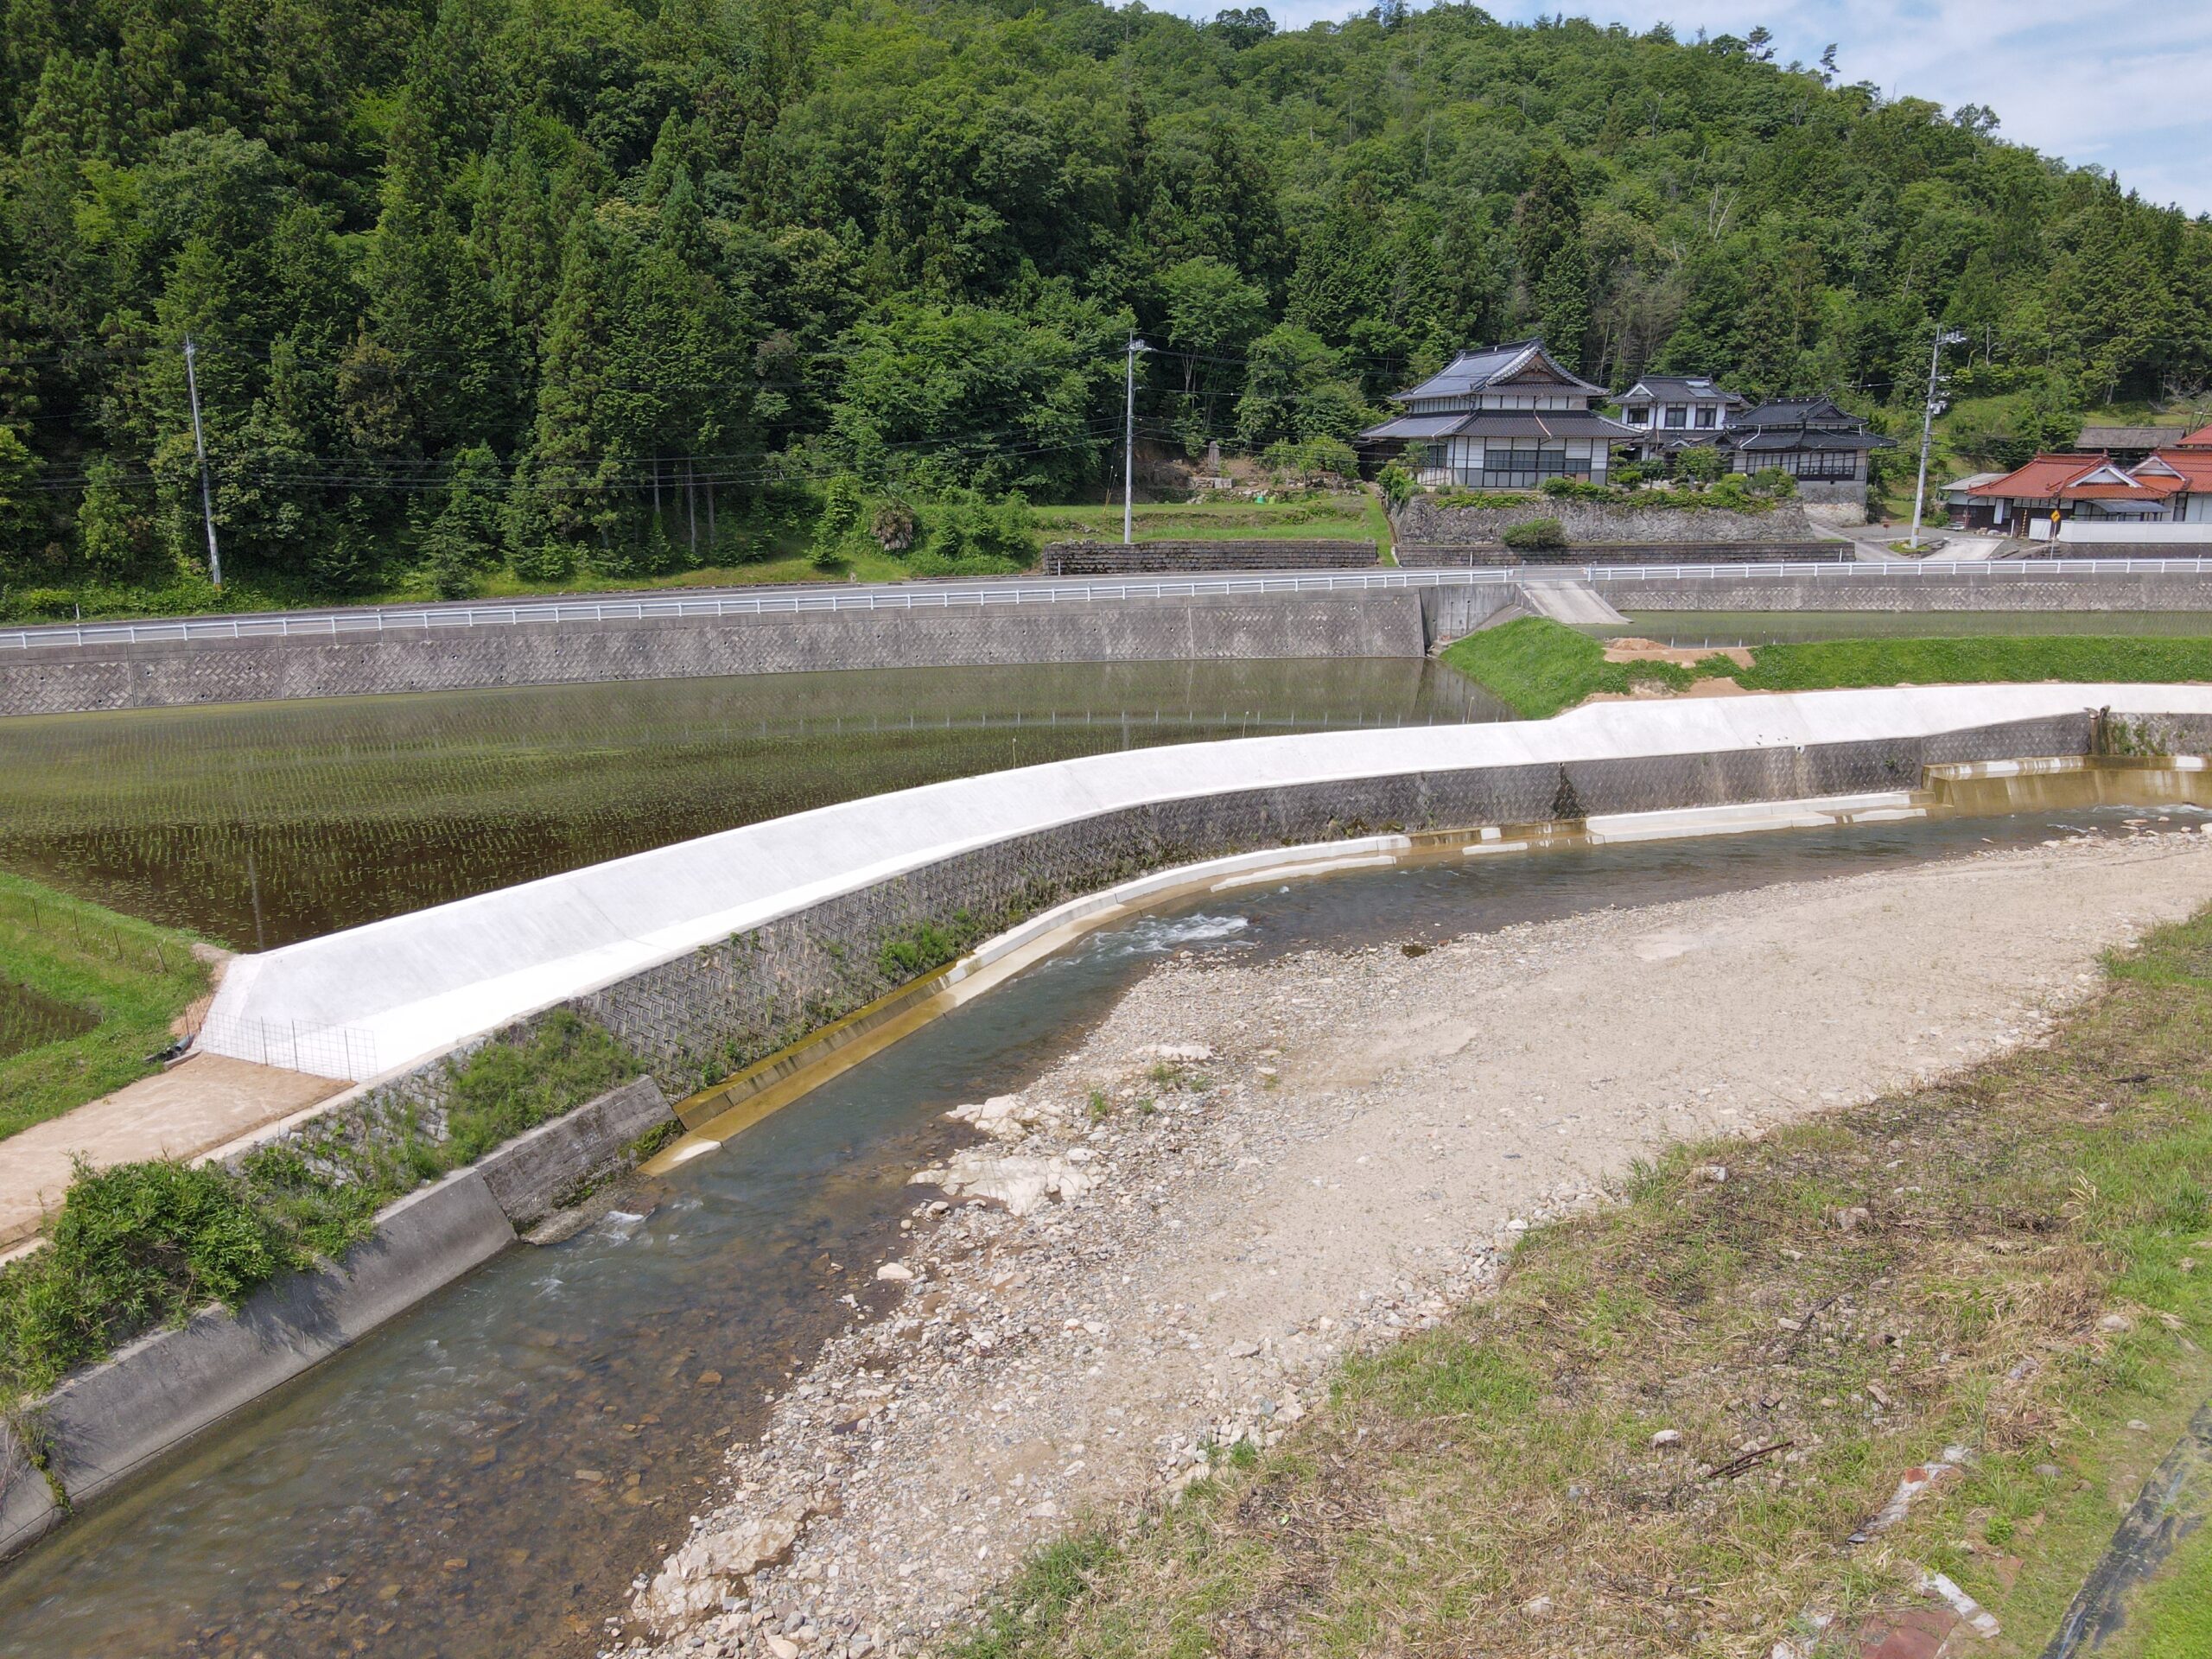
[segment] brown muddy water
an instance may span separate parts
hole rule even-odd
[[[1269,733],[1505,718],[1510,712],[1455,672],[1415,658],[872,671],[502,690],[0,719],[0,866],[130,914],[197,931],[241,950],[264,949],[734,826],[852,798],[998,769],[1112,750]]]
[[[2095,807],[1621,846],[1352,874],[1202,901],[1097,933],[840,1076],[710,1155],[620,1195],[620,1210],[561,1246],[515,1249],[213,1432],[0,1572],[0,1659],[118,1659],[118,1656],[374,1654],[384,1659],[485,1659],[588,1655],[616,1637],[632,1576],[653,1571],[720,1478],[723,1448],[756,1431],[766,1404],[830,1334],[886,1294],[871,1275],[918,1194],[904,1179],[949,1145],[948,1107],[1024,1084],[1083,1037],[1148,963],[1179,950],[1201,960],[1446,938],[1580,912],[1915,863],[2085,830],[2114,834],[2203,819],[2193,810]]]

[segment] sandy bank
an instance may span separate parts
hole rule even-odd
[[[918,1189],[911,1248],[887,1267],[906,1294],[887,1319],[849,1330],[777,1402],[763,1440],[732,1448],[721,1501],[637,1601],[683,1654],[916,1652],[1072,1516],[1158,1499],[1204,1465],[1206,1443],[1283,1433],[1345,1348],[1388,1339],[1477,1291],[1521,1226],[1599,1196],[1637,1156],[1681,1137],[1756,1131],[1823,1106],[1909,1084],[2028,1038],[2095,982],[2098,953],[2212,900],[2212,840],[2146,833],[1568,919],[1466,938],[1414,957],[1391,947],[1252,964],[1169,963],[1135,987],[1079,1051],[1026,1091],[976,1113],[987,1136]]]

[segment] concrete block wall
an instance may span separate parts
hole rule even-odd
[[[1041,568],[1045,575],[1071,576],[1247,570],[1287,570],[1372,568],[1380,563],[1376,544],[1371,541],[1319,538],[1158,540],[1130,544],[1082,541],[1046,543],[1043,550]]]
[[[1723,542],[1580,544],[1557,550],[1517,550],[1498,544],[1399,542],[1395,550],[1400,566],[1410,569],[1457,569],[1554,565],[1699,564],[1731,563],[1847,562],[1857,557],[1853,547],[1833,541],[1750,543]]]
[[[481,688],[853,669],[1077,662],[1224,660],[1420,655],[1419,615],[1409,594],[1379,593],[880,608],[748,616],[519,625],[182,643],[53,646],[0,653],[0,715]]]

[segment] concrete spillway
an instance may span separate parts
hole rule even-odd
[[[404,1068],[524,1015],[669,966],[797,914],[934,871],[944,887],[996,849],[1018,860],[1047,836],[1060,848],[1137,810],[1183,806],[1179,821],[1235,825],[1198,852],[1300,839],[1317,801],[1344,800],[1330,833],[1351,834],[1417,800],[1438,824],[1482,812],[1468,795],[1428,784],[1510,776],[1523,797],[1556,772],[1565,790],[1576,766],[1637,761],[1634,804],[1650,809],[1731,804],[1857,788],[1833,767],[1820,779],[1792,759],[1892,746],[2033,721],[2082,721],[2085,711],[2212,719],[2212,688],[2193,686],[2024,685],[1851,691],[1589,707],[1545,722],[1332,733],[1247,740],[1089,757],[890,793],[733,830],[239,959],[226,976],[200,1040],[209,1050],[359,1079]],[[2048,732],[2025,736],[2007,753],[2031,753]],[[1894,778],[1903,749],[1884,761]],[[1929,759],[1985,758],[1929,751]]]

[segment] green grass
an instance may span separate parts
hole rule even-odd
[[[2141,683],[2212,681],[2212,639],[2072,635],[1829,640],[1771,645],[1754,649],[1754,668],[1733,675],[1747,689],[1786,690],[1915,684],[2105,681]]]
[[[147,1058],[172,1046],[171,1022],[207,987],[207,969],[191,956],[191,936],[130,918],[17,876],[0,874],[0,979],[27,986],[48,998],[97,1016],[98,1024],[77,1035],[37,1045],[0,1060],[0,1138],[61,1114],[157,1071]]]
[[[1692,664],[1607,663],[1602,643],[1545,618],[1527,618],[1468,636],[1446,649],[1441,659],[1502,698],[1526,718],[1546,718],[1599,693],[1625,693],[1637,686],[1681,691],[1700,678],[1732,678],[1748,690],[1785,691],[1913,685],[2053,682],[2177,683],[2212,681],[2212,639],[2193,637],[2068,635],[1844,639],[1783,643],[1754,647],[1749,670],[1717,653]]]
[[[2200,1526],[2177,1547],[2160,1571],[2137,1594],[2122,1630],[2095,1650],[2098,1659],[2201,1659],[2212,1653],[2212,1526]]]
[[[1494,1298],[1339,1371],[1327,1402],[1274,1448],[1217,1463],[1179,1505],[1058,1543],[993,1605],[963,1659],[1093,1659],[1249,1652],[1567,1655],[1769,1653],[1810,1609],[1834,1620],[1821,1659],[1857,1653],[1856,1630],[1917,1605],[1916,1565],[1946,1573],[1997,1614],[2005,1633],[1978,1650],[1999,1659],[2038,1653],[2135,1492],[2212,1383],[2212,912],[2156,932],[2050,1039],[1920,1090],[1825,1114],[1758,1139],[1676,1147],[1625,1181],[1617,1204],[1527,1234]],[[2138,1658],[2203,1653],[2205,1534],[2141,1606]],[[1955,1442],[1971,1449],[1969,1470],[1863,1551],[1840,1542],[1884,1502],[1904,1471]],[[1662,1427],[1685,1437],[1678,1452],[1649,1447]],[[1745,1448],[1776,1449],[1732,1474]]]
[[[1697,677],[1691,669],[1667,664],[1611,664],[1605,661],[1603,644],[1544,617],[1526,617],[1465,637],[1446,649],[1441,660],[1490,690],[1525,718],[1545,719],[1599,693],[1627,693],[1636,685],[1656,685],[1675,690],[1685,689]]]

